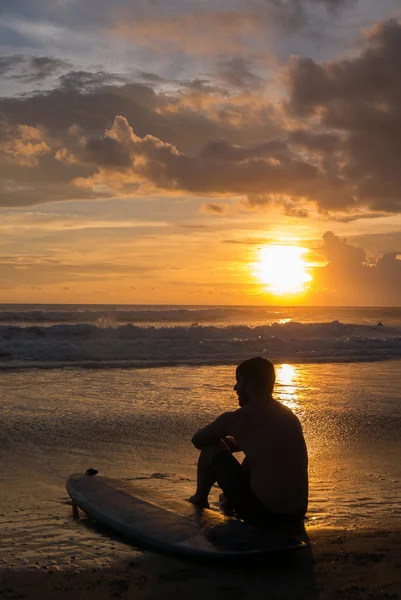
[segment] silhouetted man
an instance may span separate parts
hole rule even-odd
[[[308,494],[308,460],[306,446],[300,422],[292,411],[272,397],[275,380],[275,371],[271,362],[260,356],[243,361],[236,369],[236,384],[233,389],[237,392],[240,408],[232,412],[225,412],[209,425],[199,430],[192,438],[193,445],[201,451],[198,464],[197,491],[188,501],[207,508],[210,489],[216,481],[223,491],[226,501],[240,518],[247,522],[262,525],[275,525],[301,523],[307,510]],[[241,465],[231,453],[243,451],[246,456]]]

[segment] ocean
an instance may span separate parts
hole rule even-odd
[[[102,474],[134,480],[182,498],[189,497],[195,486],[197,453],[190,442],[193,432],[223,411],[236,409],[235,364],[254,354],[272,358],[277,370],[276,397],[291,408],[302,421],[310,458],[310,497],[308,527],[350,530],[394,528],[401,524],[401,308],[341,308],[114,306],[42,306],[0,305],[0,385],[2,404],[0,431],[0,529],[1,533],[0,566],[27,569],[80,569],[111,564],[115,559],[142,553],[90,526],[85,518],[74,521],[64,482],[68,474],[96,467]],[[212,505],[217,508],[218,489],[212,490]]]
[[[205,364],[211,365],[234,364],[249,355],[265,355],[276,361],[295,362],[321,362],[371,361],[395,359],[401,357],[401,308],[393,308],[237,307],[141,306],[77,306],[0,305],[0,369],[29,367],[52,368],[67,366],[102,368],[119,367],[151,367]]]

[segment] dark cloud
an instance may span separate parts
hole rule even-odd
[[[339,150],[341,142],[341,139],[338,134],[332,133],[314,133],[304,129],[291,131],[289,134],[289,141],[300,146],[302,148],[309,149],[315,152],[320,152],[324,153]]]
[[[40,57],[18,54],[0,57],[0,77],[22,81],[26,83],[37,83],[47,78],[58,74],[60,71],[68,69],[71,65],[67,62],[63,60],[44,56]]]
[[[102,71],[97,72],[77,71],[69,71],[69,72],[60,77],[60,86],[61,90],[76,92],[85,92],[94,91],[104,86],[109,85],[124,83],[127,81],[126,77],[118,74],[115,74]]]
[[[290,217],[303,219],[308,217],[309,213],[307,209],[299,207],[295,202],[288,201],[284,200],[282,204],[283,204],[283,211],[285,215]]]
[[[381,305],[394,306],[399,305],[401,294],[401,254],[396,251],[385,254],[373,264],[367,262],[365,250],[348,244],[346,240],[342,240],[332,232],[326,232],[323,237],[323,243],[321,250],[329,263],[324,267],[315,269],[314,278],[315,292],[325,299],[342,305]]]
[[[255,80],[249,63],[239,58],[224,63],[226,82],[232,81],[231,93],[217,89],[207,78],[188,81],[173,92],[155,91],[148,73],[149,83],[126,83],[124,77],[106,72],[69,71],[61,76],[59,88],[16,98],[0,98],[0,111],[16,137],[14,144],[9,138],[2,146],[5,165],[0,166],[1,205],[24,204],[63,198],[96,197],[96,189],[109,196],[117,193],[123,196],[159,191],[216,197],[247,196],[247,208],[259,209],[271,201],[281,203],[285,214],[297,218],[308,216],[308,203],[313,202],[322,213],[341,212],[340,218],[351,220],[372,211],[383,214],[401,211],[401,170],[397,164],[401,152],[401,83],[401,24],[393,20],[381,24],[371,32],[359,53],[348,59],[323,63],[294,57],[289,70],[290,93],[287,107],[290,117],[249,89]],[[41,132],[43,139],[21,138],[19,127],[29,127]],[[154,86],[162,83],[155,77]]]
[[[369,219],[367,220],[382,218],[388,216],[388,213],[381,213],[377,212],[371,213],[364,213],[360,212],[358,213],[352,214],[345,216],[338,217],[332,216],[331,220],[338,222],[345,223],[349,223],[354,222],[360,220],[364,220]]]
[[[119,115],[115,120],[112,128],[104,134],[103,143],[110,149],[108,138],[115,140],[120,144],[119,154],[120,160],[124,153],[127,161],[131,160],[131,169],[126,175],[126,182],[141,181],[157,189],[169,190],[173,192],[187,192],[195,194],[206,194],[210,196],[261,193],[261,190],[267,190],[271,193],[280,193],[298,196],[307,195],[309,190],[313,187],[318,176],[317,168],[295,157],[288,148],[285,154],[280,147],[280,159],[275,158],[276,144],[269,149],[263,145],[259,148],[254,146],[242,148],[225,147],[225,151],[220,157],[214,153],[211,160],[209,152],[202,152],[199,157],[192,157],[178,151],[176,147],[150,135],[141,138],[136,135],[125,118]],[[110,185],[122,185],[122,173],[114,174],[110,168],[101,178]],[[98,140],[98,152],[103,142]]]
[[[346,239],[341,239],[330,230],[323,235],[323,251],[325,256],[330,263],[334,264],[359,265],[363,263],[366,259],[366,253],[364,250],[348,244]]]
[[[401,231],[391,231],[386,233],[374,233],[358,235],[352,238],[352,243],[360,247],[368,248],[371,255],[375,256],[379,256],[383,254],[391,254],[395,248],[401,249]]]
[[[356,3],[359,0],[264,0],[264,4],[271,18],[274,20],[275,24],[280,26],[288,32],[293,32],[305,26],[311,27],[312,23],[317,19],[316,9],[322,8],[331,18],[337,14],[342,9]]]
[[[246,147],[242,146],[235,146],[229,143],[225,140],[217,140],[208,143],[203,149],[200,156],[205,159],[220,160],[230,162],[238,162],[255,158],[266,158],[277,163],[281,160],[285,160],[288,155],[288,146],[285,141],[279,140],[274,140],[260,144],[251,145]]]
[[[24,125],[13,125],[3,120],[0,124],[0,206],[22,206],[62,200],[96,198],[100,195],[89,189],[79,189],[72,183],[75,178],[89,176],[94,171],[90,167],[74,163],[62,162],[56,158],[59,142],[51,137],[43,128]]]
[[[264,209],[272,203],[272,198],[268,195],[254,193],[256,194],[247,194],[242,202],[244,206],[248,208],[257,210]]]
[[[25,57],[22,55],[14,55],[10,56],[4,56],[0,57],[0,75],[2,76],[6,75],[20,65],[25,61]]]
[[[380,24],[371,32],[361,53],[353,58],[324,63],[319,63],[311,59],[293,58],[290,70],[291,95],[289,108],[294,117],[312,119],[307,138],[300,141],[313,152],[322,140],[322,133],[334,136],[329,147],[319,149],[324,153],[333,181],[341,182],[358,204],[367,206],[376,211],[399,212],[401,208],[401,170],[398,165],[401,152],[401,137],[399,133],[401,126],[401,23],[393,19]]]
[[[144,81],[148,83],[154,84],[161,83],[169,82],[169,80],[157,74],[149,72],[139,70],[137,73],[138,77]]]
[[[226,214],[227,210],[227,206],[223,204],[207,203],[203,205],[202,204],[202,208],[203,212],[206,212],[214,214],[222,215]]]
[[[188,90],[194,90],[207,95],[209,94],[220,93],[223,95],[229,96],[228,91],[224,90],[220,88],[220,89],[215,86],[211,84],[210,80],[206,79],[200,79],[198,78],[193,80],[182,82],[176,82],[181,86]]]
[[[94,138],[87,140],[86,147],[89,159],[95,161],[97,165],[112,167],[131,167],[131,158],[124,150],[120,143],[111,137],[105,137],[104,139]]]
[[[102,134],[106,127],[110,127],[116,115],[124,115],[139,136],[150,134],[173,144],[185,152],[198,153],[207,141],[222,138],[233,144],[243,144],[250,139],[258,143],[281,130],[275,121],[274,112],[270,105],[253,106],[253,99],[249,98],[249,104],[237,106],[235,96],[229,99],[216,96],[210,109],[210,91],[199,91],[193,104],[193,96],[183,92],[176,96],[155,92],[152,86],[141,83],[134,83],[123,85],[103,85],[101,76],[96,84],[92,73],[83,78],[70,75],[62,80],[68,84],[48,92],[22,98],[0,98],[0,111],[11,123],[21,123],[34,126],[41,125],[57,135],[62,135],[74,124],[79,125],[88,134]],[[88,76],[89,90],[84,86]],[[205,98],[209,104],[203,106]],[[231,123],[235,117],[236,124]]]
[[[165,144],[172,144],[189,157],[196,156],[209,139],[224,138],[233,144],[242,145],[249,137],[257,142],[279,129],[264,106],[261,110],[261,119],[257,119],[259,108],[250,113],[249,107],[236,107],[235,98],[224,100],[224,106],[217,115],[214,107],[208,113],[208,107],[195,109],[183,89],[176,97],[156,92],[151,86],[138,83],[119,85],[104,85],[110,79],[103,73],[70,72],[62,78],[62,85],[53,90],[15,98],[0,98],[0,115],[6,125],[0,133],[0,143],[7,130],[7,159],[0,167],[0,205],[5,206],[18,206],[59,200],[102,197],[114,194],[115,190],[103,189],[100,194],[89,187],[77,187],[73,181],[90,177],[103,167],[113,169],[127,167],[133,163],[120,139],[104,136],[105,129],[112,126],[116,114],[122,114],[134,125],[136,133],[143,138],[150,133]],[[39,152],[41,147],[36,140],[36,159],[31,140],[20,138],[21,127],[32,128],[43,135],[48,148],[47,154]],[[130,182],[122,191],[123,195],[136,193],[138,186]],[[15,136],[13,166],[9,164],[12,136]],[[194,90],[202,98],[210,92]],[[32,154],[30,166],[23,159]],[[236,124],[232,125],[232,113],[236,115]],[[166,185],[170,190],[172,184],[166,180]],[[221,98],[212,99],[218,103]]]
[[[252,71],[252,63],[243,57],[235,57],[227,61],[221,63],[217,71],[217,75],[219,76],[223,83],[238,89],[248,90],[254,88],[259,89],[265,82],[265,80],[257,75]]]

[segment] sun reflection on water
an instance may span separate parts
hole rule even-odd
[[[300,407],[298,400],[297,385],[299,376],[298,367],[288,364],[284,364],[276,366],[276,394],[281,402],[298,414]]]

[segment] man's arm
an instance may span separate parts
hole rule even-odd
[[[205,447],[213,444],[224,438],[229,434],[230,422],[232,413],[226,412],[221,415],[214,421],[210,424],[202,428],[196,432],[192,439],[192,442],[196,448],[200,450]]]
[[[231,452],[233,453],[242,451],[238,443],[234,437],[230,435],[225,437],[224,436],[223,440],[228,447]]]

